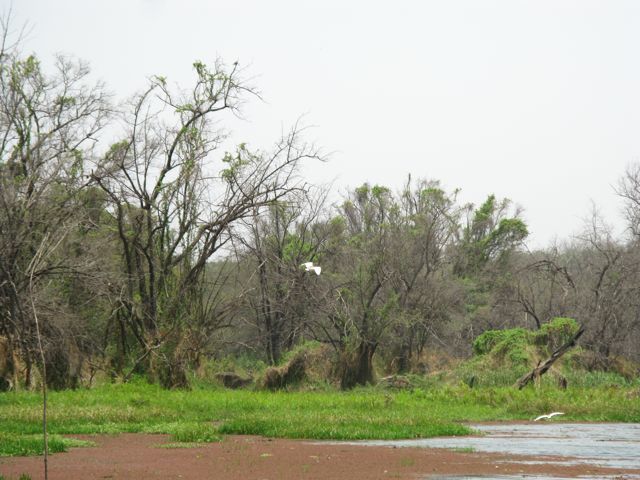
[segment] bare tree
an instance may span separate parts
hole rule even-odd
[[[586,329],[584,342],[596,355],[597,367],[606,367],[612,356],[624,353],[620,349],[629,337],[640,325],[637,314],[638,310],[638,282],[640,278],[640,265],[635,250],[615,241],[609,228],[595,209],[582,235],[578,239],[578,246],[583,248],[572,250],[570,259],[574,279],[579,292],[579,308],[576,318],[583,318]]]
[[[205,274],[207,263],[231,238],[231,230],[238,221],[253,214],[256,210],[282,198],[295,187],[296,166],[303,158],[318,157],[315,148],[302,141],[297,126],[281,138],[271,153],[251,152],[243,143],[232,153],[226,153],[216,166],[211,158],[225,136],[215,128],[214,119],[226,110],[230,113],[238,110],[243,95],[254,93],[241,81],[236,63],[230,70],[219,61],[211,68],[197,61],[194,65],[196,76],[195,86],[188,92],[173,92],[162,77],[153,78],[148,89],[136,97],[126,118],[128,130],[123,140],[114,144],[93,177],[109,196],[112,214],[117,226],[124,267],[122,303],[128,328],[139,344],[140,354],[137,363],[153,373],[157,370],[157,359],[162,363],[158,372],[166,386],[185,385],[181,339],[183,330],[195,317],[212,313],[204,307],[202,292],[198,287]]]
[[[56,245],[65,236],[82,215],[80,192],[86,183],[83,173],[86,157],[90,156],[96,135],[104,126],[109,114],[108,100],[102,84],[87,84],[88,67],[81,62],[57,56],[53,74],[45,75],[36,56],[21,56],[18,43],[10,41],[8,19],[2,21],[2,44],[0,53],[0,334],[7,337],[12,349],[18,350],[26,365],[25,383],[30,384],[33,362],[38,358],[34,319],[29,306],[29,285],[46,277],[72,272],[72,267],[64,255],[44,256],[34,269],[29,268],[44,238]],[[49,327],[46,323],[41,329],[46,336]]]
[[[556,246],[550,249],[521,256],[521,261],[526,262],[524,266],[517,269],[513,276],[513,284],[515,292],[515,300],[524,316],[524,325],[528,327],[531,319],[536,329],[537,329],[555,317],[563,317],[575,314],[576,308],[576,287],[566,265],[561,264],[566,260],[560,257],[560,252]]]
[[[615,192],[624,200],[624,212],[626,217],[629,230],[636,239],[640,238],[640,163],[635,163],[628,166],[623,176],[619,181]]]

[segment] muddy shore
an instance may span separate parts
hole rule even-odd
[[[54,480],[81,479],[226,479],[230,480],[321,479],[347,480],[436,478],[441,475],[545,475],[565,477],[589,476],[594,477],[640,475],[640,470],[622,470],[582,465],[558,465],[550,463],[524,464],[530,458],[472,452],[468,453],[439,449],[376,447],[278,439],[244,436],[228,436],[221,442],[190,448],[160,448],[171,441],[167,435],[120,434],[108,435],[72,436],[95,441],[97,447],[75,448],[66,453],[53,454],[49,460],[49,479]],[[11,479],[27,472],[33,480],[43,478],[42,457],[0,458],[0,474]],[[536,461],[544,460],[536,456]]]

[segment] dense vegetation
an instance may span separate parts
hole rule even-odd
[[[222,434],[256,434],[274,437],[326,439],[394,439],[467,434],[471,431],[460,421],[515,420],[530,420],[542,412],[560,410],[566,412],[566,420],[613,421],[640,422],[640,405],[637,389],[609,386],[576,387],[570,390],[560,390],[551,385],[544,385],[537,389],[515,390],[509,387],[470,388],[465,385],[418,388],[402,391],[359,388],[346,392],[323,390],[291,392],[237,391],[199,384],[189,391],[164,389],[139,380],[127,384],[107,385],[90,389],[69,390],[52,393],[49,426],[55,440],[62,444],[60,434],[138,432],[172,434],[171,442],[199,443],[219,440]],[[41,422],[41,398],[34,393],[0,395],[0,408],[4,417],[0,427],[0,455],[38,453],[42,451]],[[53,444],[60,450],[66,446]]]
[[[46,384],[55,389],[90,385],[95,380],[121,382],[140,375],[167,388],[184,388],[212,373],[210,366],[226,359],[258,365],[280,366],[290,351],[312,339],[331,351],[327,380],[344,389],[376,382],[376,376],[404,373],[428,374],[438,370],[439,357],[468,358],[473,351],[479,356],[464,364],[476,381],[492,370],[482,368],[494,346],[508,345],[512,372],[526,371],[554,348],[533,350],[530,344],[547,345],[553,318],[574,318],[587,329],[573,365],[585,373],[606,372],[632,380],[637,377],[640,282],[640,167],[631,166],[617,188],[626,208],[630,235],[615,240],[597,214],[580,237],[532,253],[522,248],[529,229],[509,200],[489,195],[481,205],[462,205],[435,180],[410,178],[400,189],[364,183],[330,206],[326,188],[308,185],[298,174],[301,162],[323,159],[317,148],[304,140],[304,129],[297,125],[275,142],[271,151],[253,151],[244,142],[225,152],[219,150],[225,140],[224,121],[254,94],[236,65],[194,63],[194,83],[187,89],[173,88],[166,78],[157,75],[126,103],[116,104],[102,84],[90,83],[86,64],[68,58],[58,57],[53,71],[46,73],[35,55],[23,55],[5,25],[0,60],[0,390],[32,389],[40,383],[46,366]],[[309,261],[323,267],[320,276],[300,266]],[[286,385],[279,370],[260,371],[278,379]]]
[[[409,438],[471,433],[464,421],[529,419],[548,410],[564,410],[567,420],[640,421],[640,349],[640,165],[634,165],[622,174],[617,191],[626,210],[629,233],[616,239],[596,212],[580,236],[533,252],[523,248],[530,231],[511,201],[489,194],[481,205],[463,205],[434,179],[409,177],[401,188],[364,183],[330,205],[328,187],[309,185],[299,174],[302,163],[324,159],[318,148],[304,140],[305,128],[296,124],[266,151],[253,150],[244,142],[230,148],[224,122],[255,94],[237,64],[194,62],[194,81],[185,90],[156,75],[125,103],[116,102],[101,83],[92,83],[85,63],[64,57],[57,58],[52,72],[45,72],[36,55],[23,55],[3,18],[0,51],[0,430],[0,456],[42,453],[42,398],[36,389],[49,387],[48,446],[51,453],[89,444],[63,434],[135,432],[168,433],[178,445],[217,441],[225,434],[256,434],[277,437],[329,439]],[[527,389],[513,389],[515,381],[580,336],[580,341]],[[307,261],[321,267],[321,272],[302,267]]]

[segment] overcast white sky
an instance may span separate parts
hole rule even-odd
[[[219,56],[229,63],[239,60],[262,93],[266,102],[253,101],[245,109],[246,122],[235,126],[236,138],[255,147],[266,147],[303,113],[307,123],[316,126],[309,136],[327,151],[333,151],[330,163],[307,166],[307,176],[316,183],[335,179],[338,191],[369,181],[399,188],[407,174],[441,180],[447,189],[461,187],[464,201],[480,202],[490,193],[510,198],[524,207],[534,246],[578,232],[593,200],[610,222],[620,226],[620,202],[612,189],[628,164],[640,160],[640,2],[611,0],[397,1],[340,1],[88,0],[0,0],[1,12],[13,5],[14,24],[28,21],[32,28],[25,49],[45,59],[57,52],[70,53],[89,61],[93,71],[122,99],[145,86],[145,78],[158,73],[186,85],[194,59],[210,62]]]

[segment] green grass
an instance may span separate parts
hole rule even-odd
[[[190,424],[178,424],[172,433],[172,437],[176,442],[193,443],[204,443],[221,441],[222,437],[218,433],[216,428],[210,423],[194,423]]]
[[[471,378],[475,376],[475,384],[480,387],[512,387],[521,376],[531,371],[531,366],[526,366],[522,364],[512,364],[510,368],[496,366],[496,361],[486,356],[479,356],[465,362],[449,373],[448,380],[470,383]],[[573,369],[565,365],[561,368],[554,368],[541,378],[542,385],[551,389],[557,387],[559,374],[566,378],[570,387],[580,389],[605,389],[611,387],[620,387],[627,388],[640,387],[640,377],[632,380],[626,378],[620,374],[612,372],[594,371],[588,371],[581,369]]]
[[[43,434],[31,434],[21,435],[9,434],[0,432],[0,456],[19,456],[40,455],[44,453]],[[86,441],[70,438],[65,438],[58,435],[51,435],[48,439],[48,447],[50,453],[66,452],[69,447],[77,447],[94,446],[93,442]]]
[[[104,385],[88,390],[50,392],[49,429],[52,434],[52,451],[60,451],[69,446],[59,435],[74,434],[135,432],[172,434],[172,442],[197,443],[219,441],[221,434],[253,434],[275,437],[348,440],[363,439],[394,439],[467,434],[471,431],[459,422],[499,420],[529,420],[542,413],[559,410],[566,413],[562,420],[640,422],[640,401],[631,388],[572,388],[561,390],[543,385],[541,389],[527,388],[521,391],[508,387],[471,389],[465,386],[447,386],[409,391],[393,392],[372,388],[349,391],[287,392],[234,391],[208,387],[196,388],[190,391],[168,391],[140,381],[122,385]],[[0,452],[5,455],[21,455],[38,453],[41,425],[40,397],[36,392],[0,393]]]

